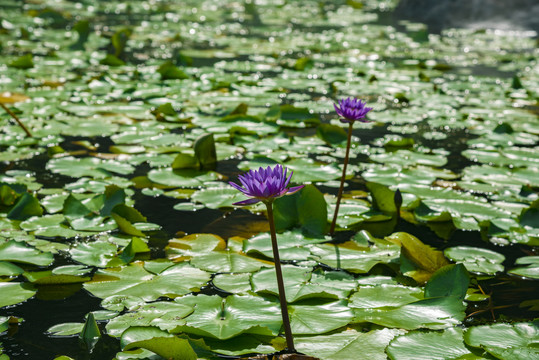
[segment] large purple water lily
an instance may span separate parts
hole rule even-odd
[[[337,113],[341,118],[340,121],[344,123],[352,122],[358,120],[362,122],[368,122],[365,118],[366,114],[374,108],[366,107],[366,103],[356,98],[349,97],[349,98],[339,100],[338,104],[334,104],[334,107]]]
[[[257,170],[250,170],[246,173],[238,177],[242,186],[230,181],[229,184],[250,198],[233,204],[242,206],[254,204],[261,201],[266,203],[283,196],[292,194],[300,190],[304,185],[288,188],[293,172],[279,165],[277,165],[273,168],[269,167],[265,168],[261,167]]]

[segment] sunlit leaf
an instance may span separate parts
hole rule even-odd
[[[390,341],[396,336],[403,333],[403,330],[391,329],[387,329],[375,330],[364,333],[349,329],[335,334],[304,337],[295,337],[294,341],[298,351],[325,360],[357,359],[358,360],[383,360],[387,359],[385,349]]]
[[[226,298],[222,298],[217,296],[198,295],[200,296],[188,296],[176,299],[178,303],[195,307],[194,312],[186,318],[186,325],[182,326],[176,329],[189,333],[212,337],[224,340],[243,333],[247,333],[265,335],[276,335],[282,324],[280,309],[277,304],[266,301],[261,298],[252,296],[240,296],[232,295]]]
[[[113,295],[136,296],[148,301],[152,301],[162,296],[173,298],[186,294],[199,289],[209,280],[209,274],[201,270],[180,264],[181,265],[170,267],[156,275],[145,270],[142,263],[132,263],[126,266],[100,270],[96,273],[91,281],[84,284],[84,288],[97,297],[105,298]]]
[[[440,332],[428,332],[428,333],[416,331],[412,332],[396,337],[389,345],[387,349],[388,354],[391,359],[411,358],[425,360],[429,360],[434,358],[439,359],[483,359],[483,357],[473,354],[465,345],[463,339],[463,330],[459,328],[450,328]]]
[[[53,262],[53,257],[52,253],[48,252],[43,252],[39,251],[32,247],[26,245],[22,243],[13,240],[0,244],[0,260],[5,261],[10,261],[20,263],[33,264],[41,266],[47,266]]]
[[[22,302],[32,297],[36,292],[33,286],[26,284],[16,283],[12,283],[0,282],[0,290],[2,293],[2,297],[0,297],[0,307],[12,305]]]

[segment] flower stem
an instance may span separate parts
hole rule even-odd
[[[8,107],[3,104],[5,103],[0,102],[0,106],[13,118],[24,131],[28,137],[32,137],[32,135],[28,129],[22,122]]]
[[[271,201],[266,203],[272,244],[273,254],[275,266],[281,310],[283,324],[288,351],[295,352],[295,351],[288,312],[283,278],[282,273],[275,228],[272,205]]]
[[[339,210],[341,200],[344,186],[344,183],[346,175],[346,171],[349,160],[349,155],[351,144],[352,131],[353,125],[353,121],[349,121],[349,125],[346,150],[345,155],[343,166],[343,171],[342,175],[339,189],[337,197],[337,201],[333,218],[330,228],[329,233],[331,235],[333,235],[335,228]]]

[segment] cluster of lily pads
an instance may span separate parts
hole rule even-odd
[[[539,325],[533,321],[539,301],[527,298],[505,306],[520,307],[523,317],[499,319],[493,297],[484,288],[497,279],[521,280],[533,289],[539,277],[539,139],[537,42],[528,33],[449,29],[440,34],[428,34],[422,24],[400,22],[401,31],[377,20],[398,1],[219,1],[94,1],[31,1],[3,0],[0,18],[0,103],[10,111],[0,110],[0,360],[10,359],[10,351],[1,347],[40,319],[25,319],[20,310],[34,302],[67,299],[81,291],[100,299],[100,307],[87,309],[87,317],[49,327],[47,338],[80,337],[80,354],[51,350],[58,360],[97,356],[107,339],[118,338],[115,359],[212,359],[274,353],[285,349],[269,229],[263,202],[236,208],[246,197],[228,184],[245,171],[281,164],[294,173],[292,183],[305,186],[295,194],[274,200],[273,209],[292,331],[297,351],[322,359],[456,359],[529,359],[538,356]],[[332,104],[347,96],[363,98],[374,109],[367,114],[370,122],[354,124],[348,168],[333,237],[329,236],[346,151],[348,124],[340,122]],[[474,234],[474,243],[460,243],[463,234]],[[397,190],[403,203],[394,203]]]

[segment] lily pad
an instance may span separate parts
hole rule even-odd
[[[119,337],[123,332],[129,328],[139,326],[152,326],[166,331],[171,330],[177,327],[185,324],[184,318],[194,311],[192,307],[168,301],[158,301],[140,306],[136,310],[128,312],[112,319],[108,322],[106,328],[109,335]]]
[[[474,247],[464,246],[458,246],[445,249],[444,254],[453,261],[462,263],[468,271],[478,273],[493,275],[497,272],[500,272],[504,270],[502,263],[505,259],[505,256],[491,250]]]
[[[463,339],[463,330],[459,328],[449,328],[441,332],[423,332],[415,331],[399,336],[392,340],[387,349],[390,359],[400,359],[411,358],[424,360],[437,359],[455,359],[459,358],[464,359],[484,359],[483,357],[473,354],[465,345]]]
[[[342,299],[347,297],[351,291],[357,288],[357,281],[350,275],[343,272],[331,271],[320,273],[312,273],[312,269],[293,266],[282,267],[286,298],[289,303],[312,298],[331,299]],[[264,269],[252,275],[253,291],[263,294],[268,293],[278,296],[277,281],[275,273],[275,269]]]
[[[324,237],[312,238],[304,235],[298,231],[288,231],[281,234],[277,234],[277,241],[279,245],[279,255],[282,260],[304,260],[309,256],[310,252],[307,245],[325,242],[329,239]],[[248,255],[252,256],[261,255],[269,259],[273,259],[273,251],[271,243],[271,238],[269,233],[262,233],[251,238],[243,242],[243,251]]]
[[[114,295],[135,296],[139,297],[147,301],[152,301],[162,296],[173,298],[186,294],[199,289],[209,280],[209,274],[201,270],[182,264],[170,267],[158,274],[153,274],[144,269],[143,263],[137,262],[125,266],[100,270],[96,273],[91,281],[84,284],[84,288],[97,297],[104,298]]]
[[[314,259],[334,268],[347,270],[356,273],[367,273],[371,268],[380,263],[387,263],[399,257],[400,253],[400,247],[396,245],[392,246],[388,246],[384,248],[372,247],[366,250],[350,249],[330,244],[324,244],[320,245],[314,245],[309,248]]]
[[[186,324],[177,328],[177,330],[197,335],[209,336],[223,340],[231,338],[242,333],[258,334],[271,336],[276,335],[281,327],[282,323],[279,307],[274,303],[266,301],[259,297],[249,296],[241,296],[233,295],[223,298],[216,296],[199,295],[197,296],[186,296],[175,300],[181,304],[191,306],[195,308],[194,312],[186,318]]]
[[[32,297],[36,292],[33,286],[27,284],[4,282],[0,282],[0,291],[2,292],[2,296],[0,299],[0,307],[12,305],[20,303]]]
[[[515,265],[527,265],[525,266],[521,266],[513,269],[508,272],[512,274],[530,278],[539,279],[539,256],[527,256],[519,258],[515,261]]]
[[[467,330],[464,335],[464,341],[470,346],[483,349],[497,358],[510,359],[531,359],[539,355],[539,350],[536,346],[539,336],[539,327],[536,321],[527,323],[503,324],[497,324],[473,327]]]
[[[316,334],[322,334],[337,329],[346,325],[354,318],[354,313],[343,300],[321,305],[302,305],[298,304],[289,306],[292,333],[297,335]]]
[[[305,337],[295,337],[295,342],[297,350],[303,353],[325,360],[360,359],[385,360],[387,357],[385,350],[390,341],[396,336],[405,332],[403,330],[386,328],[367,332],[361,332],[351,329],[333,334]]]
[[[43,252],[39,251],[34,248],[23,243],[11,240],[0,245],[0,260],[5,261],[9,261],[18,263],[31,264],[42,266],[47,266],[53,262],[53,257],[52,253],[48,252]]]

